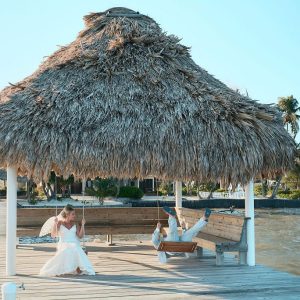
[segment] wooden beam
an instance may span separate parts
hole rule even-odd
[[[93,208],[95,207],[85,207],[85,217],[87,221],[87,225],[91,225],[132,224],[138,224],[142,225],[147,224],[156,224],[158,219],[158,214],[157,207],[140,207],[136,208],[128,207],[121,208],[103,207]],[[30,226],[28,227],[42,226],[47,219],[55,215],[55,207],[51,208],[31,208],[17,208],[18,222],[18,226],[23,227]],[[77,219],[80,220],[82,216],[82,208],[75,208]],[[161,207],[159,215],[163,218],[159,219],[163,222],[167,221],[167,216],[163,212]]]

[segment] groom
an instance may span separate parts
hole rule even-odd
[[[197,236],[200,231],[205,227],[208,222],[209,217],[212,211],[208,208],[205,209],[205,212],[202,218],[198,220],[198,221],[194,226],[187,230],[184,223],[182,223],[182,227],[183,231],[181,236],[178,235],[178,230],[177,225],[176,214],[175,210],[168,207],[163,207],[164,212],[169,216],[168,220],[169,228],[168,236],[164,236],[162,240],[160,236],[161,227],[161,223],[158,221],[157,226],[152,236],[152,243],[157,250],[161,241],[186,242],[191,242],[194,237]],[[167,255],[176,255],[176,253],[162,252],[158,252],[159,261],[162,263],[167,263]]]

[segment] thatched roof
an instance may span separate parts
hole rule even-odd
[[[114,8],[103,13],[91,13],[84,18],[86,27],[71,44],[62,47],[44,61],[36,72],[22,81],[3,90],[0,95],[0,167],[9,163],[18,166],[20,171],[30,176],[46,178],[52,169],[66,176],[71,173],[78,177],[113,176],[120,178],[137,177],[142,178],[150,174],[159,178],[183,180],[194,179],[203,181],[223,178],[229,181],[243,183],[257,174],[271,175],[283,172],[290,167],[294,157],[295,147],[293,140],[283,127],[281,114],[274,107],[261,104],[232,90],[194,63],[190,55],[189,48],[179,43],[179,39],[162,31],[156,22],[149,17],[124,8]]]

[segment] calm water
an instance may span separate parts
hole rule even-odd
[[[280,209],[276,210],[256,210],[256,260],[258,264],[262,264],[285,271],[300,275],[300,209]]]

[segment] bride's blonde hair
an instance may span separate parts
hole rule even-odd
[[[70,214],[70,212],[74,211],[74,207],[71,205],[69,204],[65,206],[61,213],[61,215],[64,219],[65,218]]]

